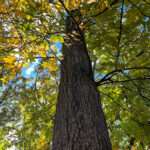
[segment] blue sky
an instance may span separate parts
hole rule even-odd
[[[30,66],[24,67],[22,68],[21,75],[25,78],[35,78],[37,75],[37,71],[36,71],[38,67],[41,62],[40,58],[36,58],[38,59],[34,59],[36,60],[28,65]]]

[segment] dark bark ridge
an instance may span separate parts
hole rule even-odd
[[[71,29],[69,25],[67,30],[68,38],[66,38],[63,50],[64,59],[63,59],[61,67],[61,77],[57,104],[56,109],[55,123],[53,137],[52,150],[111,150],[111,144],[109,138],[105,120],[101,105],[99,102],[99,93],[97,90],[93,77],[92,69],[90,60],[83,37],[79,34],[75,27]]]

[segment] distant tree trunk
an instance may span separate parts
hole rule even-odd
[[[79,33],[78,28],[72,20],[72,18],[68,17],[66,28],[66,31],[68,36],[65,40],[63,51],[64,58],[62,62],[61,69],[61,77],[59,91],[57,106],[56,110],[55,123],[53,137],[52,150],[111,150],[111,144],[109,139],[108,132],[105,121],[104,115],[101,107],[99,93],[97,90],[93,77],[92,69],[90,59],[86,47],[84,40],[83,33]]]

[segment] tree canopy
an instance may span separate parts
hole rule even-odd
[[[96,83],[100,92],[102,105],[104,109],[113,147],[113,149],[120,149],[124,150],[133,148],[138,150],[142,149],[149,150],[150,141],[150,63],[150,0],[68,0],[14,0],[1,0],[0,3],[0,150],[5,150],[13,147],[34,150],[46,150],[51,146],[53,124],[60,74],[60,65],[63,58],[61,51],[63,46],[65,34],[65,20],[67,16],[71,16],[71,10],[80,9],[81,14],[73,18],[79,25],[85,34],[86,43],[91,60]]]

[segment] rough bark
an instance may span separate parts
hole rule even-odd
[[[58,99],[56,111],[54,131],[53,139],[52,150],[111,150],[111,144],[109,138],[104,116],[101,106],[99,93],[97,90],[93,77],[92,69],[90,59],[86,47],[83,37],[77,30],[75,26],[72,28],[70,24],[67,29],[68,38],[66,38],[63,50],[64,59],[63,59],[61,67],[61,79],[60,83]]]

